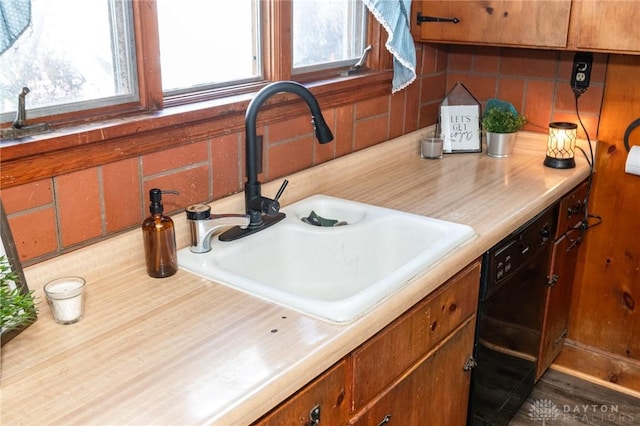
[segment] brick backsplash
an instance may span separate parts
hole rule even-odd
[[[555,121],[568,121],[578,123],[575,98],[570,87],[570,81],[574,52],[550,51],[544,50],[465,46],[450,46],[448,50],[448,62],[446,78],[447,91],[451,89],[456,81],[461,81],[480,102],[484,106],[488,99],[497,98],[510,102],[528,118],[525,130],[546,133],[550,122]],[[596,138],[606,72],[608,54],[594,54],[593,67],[589,89],[578,100],[580,116],[591,138]],[[580,125],[578,137],[586,137]]]
[[[331,144],[318,145],[308,116],[293,117],[287,121],[268,124],[258,130],[264,137],[264,169],[259,179],[267,181],[316,165],[435,123],[440,102],[456,81],[462,81],[483,105],[491,96],[510,101],[529,118],[527,130],[545,132],[548,122],[556,120],[576,121],[574,100],[569,84],[573,52],[561,52],[484,47],[417,45],[418,75],[417,81],[402,92],[322,111],[336,138]],[[166,195],[163,199],[167,213],[181,211],[187,204],[214,200],[242,190],[244,179],[244,132],[239,132],[112,163],[49,179],[3,190],[2,198],[21,259],[26,265],[96,242],[113,234],[137,227],[148,213],[148,190],[154,187],[179,190],[180,195]],[[595,54],[590,88],[580,99],[580,114],[591,136],[595,139],[603,93],[607,55]]]

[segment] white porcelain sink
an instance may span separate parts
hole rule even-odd
[[[188,248],[179,251],[178,260],[180,267],[195,274],[272,302],[327,321],[341,323],[353,321],[394,292],[406,285],[413,277],[427,270],[458,247],[475,236],[473,229],[468,226],[322,195],[313,195],[281,210],[288,215],[283,221],[253,235],[231,242],[221,242],[214,237],[211,252],[202,254],[191,253]],[[333,227],[313,226],[302,221],[312,210],[324,218],[346,221],[348,225]]]

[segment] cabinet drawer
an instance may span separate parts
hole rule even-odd
[[[569,229],[578,225],[584,217],[585,202],[588,186],[588,180],[580,184],[564,197],[561,199],[559,211],[557,231],[555,238],[557,239]]]
[[[571,0],[539,1],[494,0],[472,1],[450,0],[424,0],[413,3],[412,23],[416,21],[418,8],[422,16],[450,19],[456,18],[460,21],[456,24],[448,22],[424,22],[414,28],[415,38],[419,41],[500,45],[514,45],[562,48],[566,47],[571,7]]]
[[[353,409],[358,410],[393,381],[404,371],[427,353],[439,342],[476,311],[479,288],[480,266],[478,261],[466,268],[446,283],[376,335],[362,346],[354,351],[351,357],[353,376]]]
[[[347,377],[346,368],[346,363],[343,359],[280,405],[253,424],[253,426],[282,425],[306,425],[311,424],[311,417],[316,415],[323,420],[319,424],[336,425],[345,425],[348,418],[348,399],[345,394],[345,386]],[[311,414],[314,407],[319,407],[319,412]]]

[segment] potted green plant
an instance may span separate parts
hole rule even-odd
[[[24,292],[19,285],[19,278],[18,274],[14,272],[6,256],[2,255],[0,259],[0,329],[2,333],[12,330],[20,328],[33,322],[36,318],[36,310],[33,290]]]
[[[520,130],[526,122],[526,118],[513,109],[492,106],[486,110],[482,120],[483,129],[486,133],[488,155],[498,157],[505,157],[510,155],[515,144],[516,132]]]

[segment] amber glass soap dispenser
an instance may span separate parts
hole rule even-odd
[[[150,211],[151,215],[143,221],[142,226],[146,260],[146,264],[148,275],[155,278],[162,278],[174,275],[177,271],[178,267],[174,224],[171,218],[163,214],[162,194],[170,193],[173,194],[179,194],[175,191],[162,191],[159,189],[155,188],[150,190]]]

